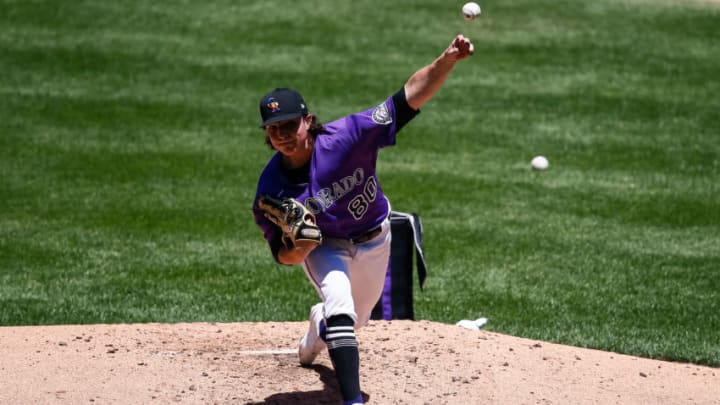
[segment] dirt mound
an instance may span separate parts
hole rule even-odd
[[[211,404],[337,404],[339,396],[329,358],[323,353],[311,369],[298,366],[296,350],[298,338],[305,332],[306,322],[283,323],[231,323],[85,325],[0,328],[0,404],[163,404],[168,403]],[[701,366],[657,361],[506,336],[485,331],[471,331],[457,326],[425,321],[372,321],[358,335],[361,352],[362,389],[369,403],[380,404],[607,404],[720,404],[720,370]]]

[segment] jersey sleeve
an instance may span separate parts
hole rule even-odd
[[[263,235],[269,246],[272,255],[275,261],[279,263],[278,258],[278,253],[283,244],[282,239],[282,232],[277,226],[266,218],[261,210],[258,206],[257,201],[258,194],[253,205],[253,212],[256,223],[263,233]]]
[[[410,107],[407,101],[404,86],[393,95],[392,99],[395,111],[396,127],[395,132],[399,132],[407,123],[420,113],[420,110],[415,110]]]
[[[278,253],[283,245],[281,229],[271,221],[265,217],[264,213],[259,207],[257,202],[260,195],[266,194],[279,197],[281,192],[288,192],[290,197],[296,197],[303,188],[294,185],[286,179],[282,173],[278,163],[280,156],[278,152],[267,164],[259,178],[256,192],[252,207],[255,222],[262,232],[264,238],[267,242],[273,257],[278,264]]]

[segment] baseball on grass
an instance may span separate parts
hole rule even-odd
[[[467,2],[462,8],[462,12],[465,19],[469,21],[475,20],[476,18],[480,16],[481,12],[481,8],[477,3],[473,2]]]
[[[535,156],[531,161],[531,167],[535,170],[546,170],[549,166],[549,162],[547,158],[543,156]]]

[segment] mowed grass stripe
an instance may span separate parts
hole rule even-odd
[[[714,4],[609,0],[565,3],[517,0],[483,5],[483,16],[472,25],[461,19],[459,10],[442,2],[389,3],[378,0],[340,5],[318,0],[279,9],[277,3],[216,0],[193,4],[171,0],[149,3],[126,0],[112,3],[0,2],[0,70],[0,324],[301,320],[318,297],[300,270],[274,265],[249,212],[257,177],[270,153],[258,128],[257,100],[277,85],[298,88],[323,122],[373,106],[400,87],[413,70],[430,61],[460,31],[474,39],[477,55],[459,65],[442,90],[400,135],[397,147],[381,151],[378,175],[396,210],[418,212],[423,220],[430,275],[424,292],[415,291],[416,317],[450,323],[476,315],[489,317],[488,330],[644,356],[719,365],[718,277],[720,145],[717,141],[720,43],[715,40],[720,11]],[[531,172],[528,161],[538,153],[550,157],[549,171]]]

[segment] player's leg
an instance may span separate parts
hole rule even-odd
[[[357,404],[362,403],[359,374],[360,364],[358,344],[354,331],[366,323],[370,316],[372,309],[379,298],[383,288],[387,267],[389,262],[390,242],[389,221],[383,225],[383,232],[373,240],[363,244],[348,246],[352,259],[347,263],[349,267],[348,273],[355,317],[343,314],[343,310],[335,309],[342,314],[336,315],[329,315],[334,313],[332,309],[328,309],[327,330],[326,341],[329,349],[329,353],[339,381],[343,397],[347,404]],[[341,285],[340,281],[336,280],[333,285]],[[348,304],[347,299],[342,299],[343,303]],[[330,277],[336,276],[332,273]]]
[[[298,352],[300,364],[306,366],[311,365],[319,353],[326,348],[325,340],[327,304],[333,311],[337,304],[337,296],[342,294],[345,289],[343,280],[343,271],[347,266],[344,262],[349,259],[347,251],[329,239],[324,244],[316,248],[302,265],[307,277],[316,290],[322,302],[313,306],[310,311],[308,332],[301,339]],[[339,283],[332,280],[340,278]]]
[[[332,316],[327,319],[327,325],[326,342],[328,349],[328,353],[333,365],[338,382],[342,397],[346,404],[358,404],[363,403],[360,387],[359,370],[359,353],[357,340],[355,335],[354,320],[348,315],[342,314]]]
[[[356,330],[366,324],[370,318],[373,309],[380,298],[385,283],[386,275],[390,260],[391,240],[390,221],[386,220],[383,224],[383,230],[380,235],[371,241],[357,246],[353,260],[350,264],[350,274],[355,311],[357,315]]]
[[[323,301],[323,308],[326,325],[324,340],[337,377],[343,399],[347,403],[362,403],[362,399],[359,384],[359,354],[354,329],[357,318],[354,308],[348,265],[351,259],[350,252],[351,245],[346,241],[328,239],[322,245],[314,250],[303,265],[308,276],[315,286]],[[302,360],[303,349],[301,341],[300,355]]]

